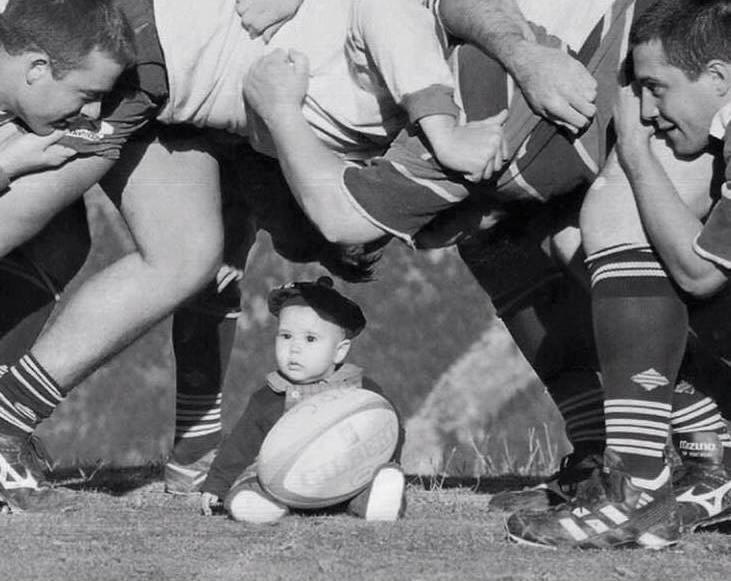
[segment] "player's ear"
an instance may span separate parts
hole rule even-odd
[[[719,96],[723,97],[731,95],[731,62],[727,62],[719,59],[715,59],[708,62],[706,66],[706,71],[714,85]]]
[[[335,356],[335,363],[339,364],[343,362],[349,351],[351,344],[351,339],[343,339],[338,345],[336,349]]]
[[[47,76],[52,76],[52,70],[50,61],[46,53],[33,51],[24,54],[23,57],[25,60],[25,71],[26,83],[30,85]]]

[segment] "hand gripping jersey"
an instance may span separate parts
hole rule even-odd
[[[509,145],[510,165],[491,181],[475,185],[442,170],[418,133],[403,131],[385,155],[374,159],[364,168],[346,168],[343,185],[345,192],[361,213],[381,228],[411,244],[414,235],[438,213],[470,197],[489,202],[542,201],[589,186],[610,149],[609,130],[613,100],[616,93],[618,71],[624,60],[629,29],[635,12],[645,1],[615,0],[598,21],[587,27],[588,34],[576,56],[598,80],[597,115],[589,128],[578,137],[568,135],[549,122],[533,114],[514,82],[497,62],[470,46],[457,47],[452,57],[458,85],[457,101],[462,105],[467,120],[480,120],[508,107],[509,117],[504,131]],[[555,47],[565,47],[565,43],[536,26],[535,31],[540,43]]]
[[[252,134],[252,145],[261,152],[274,156],[275,152],[261,122],[252,133],[242,96],[243,82],[252,62],[276,48],[303,52],[309,59],[311,77],[302,112],[318,136],[333,151],[351,159],[367,158],[381,152],[410,119],[436,112],[458,114],[452,98],[453,80],[436,35],[432,14],[415,0],[305,0],[292,20],[285,24],[267,46],[260,38],[252,40],[242,26],[231,0],[155,0],[155,17],[168,72],[170,96],[158,119],[165,123],[189,123],[201,127],[212,127],[243,135]]]
[[[308,56],[311,74],[303,112],[316,133],[332,150],[348,159],[365,159],[382,152],[407,122],[435,113],[457,115],[453,79],[435,32],[436,26],[431,13],[415,0],[305,0],[294,18],[283,27],[267,46],[261,39],[252,39],[242,27],[231,0],[138,0],[123,0],[122,5],[136,33],[140,64],[127,74],[107,105],[107,113],[101,123],[87,122],[73,133],[92,152],[104,153],[104,147],[117,150],[128,136],[153,117],[166,124],[187,124],[249,136],[251,121],[243,100],[243,83],[253,62],[276,48],[297,50]],[[252,136],[253,145],[262,153],[276,154],[261,122]]]

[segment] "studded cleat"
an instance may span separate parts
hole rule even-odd
[[[682,530],[691,532],[731,521],[731,479],[723,464],[723,448],[717,434],[713,432],[694,432],[679,434],[674,437],[675,444],[683,461],[675,474],[673,486],[674,486]]]
[[[668,467],[665,471],[667,478],[665,483],[656,490],[649,490],[637,487],[620,467],[606,466],[581,492],[579,497],[563,505],[540,512],[528,511],[515,513],[508,519],[506,526],[509,539],[517,543],[550,548],[560,547],[597,548],[641,547],[651,549],[660,549],[676,544],[680,535],[680,525]]]
[[[182,464],[170,458],[166,464],[164,470],[165,492],[178,495],[197,494],[206,478],[208,472],[217,452],[217,449],[213,449],[194,462],[187,464]]]
[[[27,511],[32,512],[58,510],[67,510],[79,502],[79,493],[63,488],[50,487],[45,483],[38,456],[35,451],[31,439],[18,436],[13,436],[0,433],[0,505],[11,512],[18,512]]]
[[[489,505],[489,509],[510,512],[522,510],[544,510],[568,502],[576,496],[581,485],[588,481],[596,470],[601,468],[603,461],[602,455],[595,453],[580,455],[574,452],[563,458],[559,471],[545,481],[533,487],[520,490],[511,490],[498,493],[491,498]]]

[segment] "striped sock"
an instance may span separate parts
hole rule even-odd
[[[694,441],[704,437],[700,434],[715,434],[716,438],[707,438],[722,448],[723,462],[727,470],[731,470],[731,438],[726,420],[721,413],[720,408],[727,409],[726,391],[728,388],[729,374],[727,365],[719,360],[715,354],[707,352],[695,341],[690,341],[688,348],[679,372],[679,377],[673,393],[673,412],[672,421],[674,442],[680,455],[684,457],[693,457],[692,450],[683,442]],[[681,446],[685,446],[687,453],[683,453]]]
[[[190,304],[175,313],[173,323],[173,342],[176,364],[176,401],[175,432],[172,459],[179,464],[191,464],[218,446],[222,429],[221,417],[222,389],[236,332],[237,319],[240,314],[238,286],[229,284],[223,293],[209,289]]]
[[[41,421],[49,416],[64,397],[56,383],[29,352],[15,364],[7,368],[2,368],[0,376],[0,429],[2,433],[22,436],[30,434]]]
[[[599,383],[596,373],[587,371],[579,376],[578,372],[570,374],[573,381],[570,389],[552,390],[551,394],[564,420],[567,438],[571,443],[575,452],[583,450],[600,453],[604,448],[606,436],[605,429],[604,402],[604,393]]]
[[[587,260],[592,282],[592,301],[595,335],[605,395],[607,447],[618,453],[625,469],[633,478],[654,479],[665,467],[665,447],[670,427],[672,391],[685,348],[688,329],[686,308],[653,251],[648,246],[622,245],[591,255]]]
[[[186,448],[194,448],[204,453],[216,446],[220,438],[222,426],[221,421],[221,410],[222,394],[220,392],[211,394],[198,394],[180,393],[176,394],[175,439],[176,445],[184,440]]]
[[[705,396],[698,391],[694,391],[695,398],[686,392],[679,394],[678,389],[687,389],[685,382],[680,382],[676,388],[673,404],[672,417],[672,427],[675,434],[688,433],[698,431],[716,432],[723,441],[723,434],[728,440],[728,429],[715,402],[709,397]]]
[[[665,449],[670,427],[671,407],[670,403],[647,401],[643,399],[607,399],[605,403],[607,446],[619,454],[625,468],[631,475],[643,478],[654,478],[665,466]]]
[[[681,458],[705,458],[708,451],[704,449],[696,449],[698,442],[703,439],[704,433],[717,435],[717,439],[710,438],[716,448],[720,445],[722,449],[718,454],[719,458],[726,459],[731,451],[731,438],[726,424],[715,401],[702,393],[686,380],[680,380],[676,386],[673,397],[672,425],[673,431],[673,440]]]

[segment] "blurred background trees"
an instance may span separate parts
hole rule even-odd
[[[453,249],[418,253],[395,241],[389,245],[373,282],[356,285],[336,281],[337,287],[362,305],[369,323],[356,341],[349,357],[385,388],[408,424],[404,463],[410,473],[470,475],[516,471],[549,471],[566,448],[557,411],[494,314],[489,302]],[[169,320],[165,321],[92,376],[69,397],[40,431],[53,457],[63,466],[100,463],[125,466],[162,461],[171,446],[175,395]],[[275,323],[265,304],[270,288],[297,279],[313,279],[325,272],[318,264],[296,265],[284,261],[272,252],[267,234],[260,234],[251,256],[243,284],[243,315],[238,322],[238,335],[224,391],[224,431],[233,424],[251,394],[274,367],[273,346]],[[100,192],[93,190],[87,196],[94,242],[93,252],[76,283],[122,253],[130,251],[131,242],[114,208]]]

